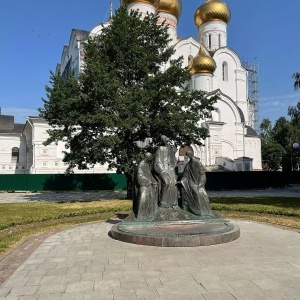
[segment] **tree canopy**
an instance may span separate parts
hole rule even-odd
[[[264,119],[260,126],[260,134],[262,141],[262,152],[263,168],[269,170],[276,171],[281,169],[284,170],[294,170],[298,169],[299,165],[299,150],[293,149],[293,143],[294,143],[300,140],[300,128],[299,123],[295,123],[295,121],[291,115],[291,119],[289,120],[284,117],[280,117],[273,126],[269,119]]]
[[[273,126],[269,119],[264,119],[260,126],[260,134],[262,141],[262,152],[263,168],[270,170],[299,170],[300,166],[300,153],[299,149],[293,149],[293,143],[300,143],[300,100],[296,105],[288,107],[288,115],[290,119],[284,117],[280,117]],[[294,83],[294,89],[295,91],[300,89],[300,73],[293,73]]]
[[[100,36],[91,37],[86,43],[84,53],[84,72],[77,78],[71,77],[67,79],[63,79],[60,74],[51,73],[50,86],[46,87],[47,99],[43,99],[44,107],[39,109],[41,117],[45,118],[53,128],[49,133],[50,137],[44,144],[60,141],[66,142],[66,150],[64,160],[69,166],[69,172],[76,166],[80,169],[85,169],[98,163],[107,164],[110,169],[115,168],[118,172],[131,173],[142,152],[153,150],[162,134],[168,136],[177,146],[194,144],[201,145],[208,135],[208,130],[200,125],[199,121],[209,117],[218,96],[208,97],[203,91],[192,91],[189,86],[190,76],[187,68],[182,68],[182,58],[173,59],[174,48],[168,46],[169,38],[165,24],[158,25],[158,15],[149,14],[142,19],[140,14],[135,11],[127,12],[127,8],[122,6],[111,20],[110,26],[104,28]],[[151,137],[151,143],[144,149],[140,149],[140,141],[144,141]]]

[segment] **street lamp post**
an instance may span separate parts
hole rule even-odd
[[[299,149],[300,148],[300,144],[298,143],[293,143],[293,148],[295,149]]]

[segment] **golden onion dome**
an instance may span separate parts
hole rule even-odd
[[[127,5],[132,3],[139,2],[151,4],[156,7],[158,5],[159,1],[160,0],[121,0],[120,3],[121,1],[121,5]]]
[[[223,2],[218,0],[206,0],[206,2],[201,5],[197,10],[195,14],[194,20],[197,27],[198,27],[204,23],[212,21],[222,21],[228,24],[231,18],[231,14],[230,10],[227,5]]]
[[[182,5],[181,0],[160,0],[158,5],[157,7],[157,11],[159,12],[163,12],[168,13],[175,16],[178,19],[180,17],[182,9]]]
[[[200,73],[208,73],[213,74],[216,68],[216,64],[214,60],[211,56],[206,53],[202,45],[201,44],[198,54],[190,61],[189,66],[189,71],[191,75],[197,74]]]

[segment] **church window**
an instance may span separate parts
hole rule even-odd
[[[212,36],[211,35],[207,36],[209,37],[209,46],[208,44],[209,49],[211,49],[212,43]]]
[[[223,81],[228,81],[228,66],[227,62],[223,62],[222,67],[222,75]]]
[[[19,148],[15,147],[13,147],[12,150],[12,163],[18,163],[19,161]]]

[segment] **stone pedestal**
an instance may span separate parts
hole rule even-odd
[[[144,222],[140,222],[134,221],[134,217],[131,215],[126,219],[112,227],[111,232],[113,238],[125,242],[143,245],[166,247],[185,247],[206,246],[230,242],[240,238],[240,230],[239,226],[235,225],[224,219],[218,216],[214,218],[199,218],[179,208],[171,210],[167,209],[159,209],[156,213],[154,221]]]

